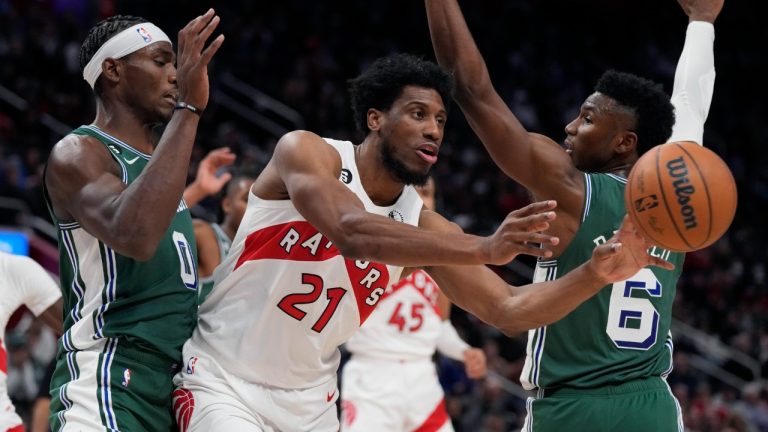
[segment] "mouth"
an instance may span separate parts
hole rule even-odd
[[[570,154],[573,152],[574,146],[572,142],[568,139],[565,139],[563,143],[563,146],[566,152],[566,153]]]
[[[417,148],[417,152],[421,158],[430,164],[435,164],[438,158],[439,148],[436,144],[432,143],[426,143],[421,145]]]
[[[175,106],[178,100],[178,95],[174,93],[170,93],[163,96],[163,99],[169,102],[170,104]]]

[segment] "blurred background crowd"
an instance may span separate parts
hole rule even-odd
[[[726,159],[738,183],[740,205],[729,233],[712,247],[688,255],[678,289],[674,313],[675,369],[668,380],[684,409],[686,428],[692,431],[768,431],[768,305],[766,231],[761,212],[768,201],[767,136],[762,129],[768,114],[764,77],[767,64],[768,31],[763,27],[768,5],[756,0],[728,0],[716,26],[715,52],[717,80],[704,143]],[[258,168],[267,161],[280,134],[301,127],[332,138],[358,140],[347,98],[347,81],[378,56],[406,50],[433,59],[422,1],[406,0],[375,2],[352,0],[270,2],[241,0],[214,5],[222,18],[221,31],[228,36],[211,69],[212,100],[201,121],[190,181],[202,156],[211,149],[227,145],[238,155],[238,165]],[[674,0],[627,2],[608,0],[487,0],[461,3],[471,29],[485,57],[497,89],[527,128],[558,139],[603,70],[611,67],[657,80],[670,94],[674,70],[684,39],[686,18]],[[51,146],[72,128],[93,120],[93,97],[79,70],[79,48],[90,26],[114,13],[141,15],[164,28],[173,39],[180,26],[212,4],[197,1],[99,0],[0,0],[0,227],[20,229],[32,236],[38,260],[55,273],[56,264],[45,260],[45,244],[56,245],[34,221],[49,220],[41,186],[43,168]],[[525,335],[510,339],[455,308],[452,321],[470,343],[485,349],[493,375],[479,382],[467,381],[459,364],[437,358],[455,428],[459,431],[508,431],[523,423],[524,402],[517,383],[525,352]],[[489,234],[508,212],[529,202],[528,192],[499,172],[454,106],[436,170],[440,211],[471,233]],[[9,390],[22,414],[31,405],[55,347],[53,337],[23,315],[5,337],[9,352]],[[509,283],[528,283],[534,261],[523,258],[497,270]],[[214,196],[193,209],[198,218],[216,219],[218,203]]]

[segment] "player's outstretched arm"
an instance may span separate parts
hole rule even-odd
[[[49,160],[46,176],[46,184],[57,216],[64,220],[76,220],[90,233],[121,254],[141,261],[151,258],[177,210],[185,184],[189,161],[200,116],[186,109],[175,110],[153,154],[152,159],[139,177],[128,186],[123,183],[118,168],[106,149],[93,138],[70,135],[55,145]],[[223,36],[219,36],[206,48],[206,42],[219,23],[219,19],[211,8],[207,13],[192,20],[179,34],[177,81],[179,90],[179,100],[202,110],[208,103],[208,86],[207,65],[223,42]]]
[[[473,39],[456,0],[425,0],[426,9],[433,46],[439,64],[451,71],[456,79],[455,97],[472,128],[479,137],[497,165],[508,175],[534,193],[538,199],[556,199],[561,210],[578,213],[583,200],[583,178],[573,164],[570,158],[557,143],[546,137],[528,133],[493,87],[486,64]],[[540,172],[548,172],[543,177]]]
[[[400,266],[418,266],[438,264],[459,264],[504,263],[511,261],[519,252],[548,257],[549,252],[530,247],[527,242],[557,243],[553,237],[539,233],[554,216],[554,202],[537,203],[509,215],[494,234],[488,237],[481,237],[459,233],[436,233],[394,221],[389,218],[367,212],[358,197],[338,180],[342,162],[336,150],[317,135],[303,130],[288,133],[278,142],[272,159],[254,184],[251,192],[263,199],[291,199],[299,212],[314,226],[333,242],[345,257],[377,261]]]
[[[430,266],[425,269],[435,280],[452,302],[509,335],[550,324],[565,316],[608,284],[624,280],[644,267],[652,265],[671,270],[672,265],[648,254],[650,243],[638,235],[626,217],[622,227],[608,242],[595,248],[590,260],[557,280],[516,287],[510,286],[485,266]],[[428,228],[443,231],[454,229],[449,222],[432,217]]]
[[[675,123],[670,141],[691,141],[703,145],[704,124],[708,115],[714,88],[715,74],[713,45],[715,36],[713,24],[722,9],[724,0],[677,0],[689,18],[684,47],[677,65],[671,101],[675,108]]]

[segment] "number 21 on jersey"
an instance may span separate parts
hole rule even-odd
[[[611,292],[610,302],[606,332],[618,348],[641,350],[648,350],[656,343],[659,323],[659,312],[648,298],[639,298],[635,295],[643,290],[649,297],[658,298],[662,296],[662,286],[654,274],[650,269],[644,268],[627,280],[613,284]]]

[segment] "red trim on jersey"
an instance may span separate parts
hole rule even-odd
[[[194,397],[191,391],[181,388],[177,388],[173,393],[173,408],[177,423],[179,432],[184,432],[188,429],[190,420],[193,413],[195,404]]]
[[[341,255],[337,248],[324,236],[320,236],[314,255],[308,241],[319,232],[307,221],[297,221],[270,226],[256,231],[248,235],[245,241],[244,248],[234,268],[235,270],[248,261],[264,259],[276,259],[298,261],[323,261]],[[298,239],[289,243],[284,242],[285,239],[293,239],[298,234]],[[301,245],[307,243],[306,247]]]
[[[10,428],[5,431],[7,432],[25,432],[25,428],[23,424],[21,424]]]
[[[341,404],[341,408],[342,412],[341,414],[342,422],[345,426],[350,427],[355,422],[357,415],[357,408],[355,404],[351,401],[342,399]]]
[[[445,407],[445,401],[443,398],[438,404],[435,409],[423,423],[419,427],[414,430],[414,432],[431,432],[438,431],[444,424],[450,420]]]
[[[389,287],[381,299],[382,300],[394,294],[403,288],[410,286],[421,295],[432,308],[438,316],[442,316],[440,307],[437,302],[437,295],[439,292],[439,288],[434,280],[425,272],[419,269],[412,272],[408,277],[401,279]],[[422,274],[425,279],[425,284],[421,287],[417,286],[415,278],[417,274]],[[433,296],[428,295],[424,288],[431,284],[433,288]]]
[[[266,259],[273,259],[299,261],[324,261],[341,255],[339,251],[332,243],[307,221],[295,221],[263,228],[248,235],[245,241],[244,248],[235,265],[235,270],[248,261]],[[344,258],[345,264],[350,282],[357,302],[361,325],[366,320],[382,297],[389,282],[389,273],[385,264],[369,262],[361,269],[362,262]]]
[[[3,345],[3,342],[1,337],[0,340],[0,371],[7,374],[7,353]]]

